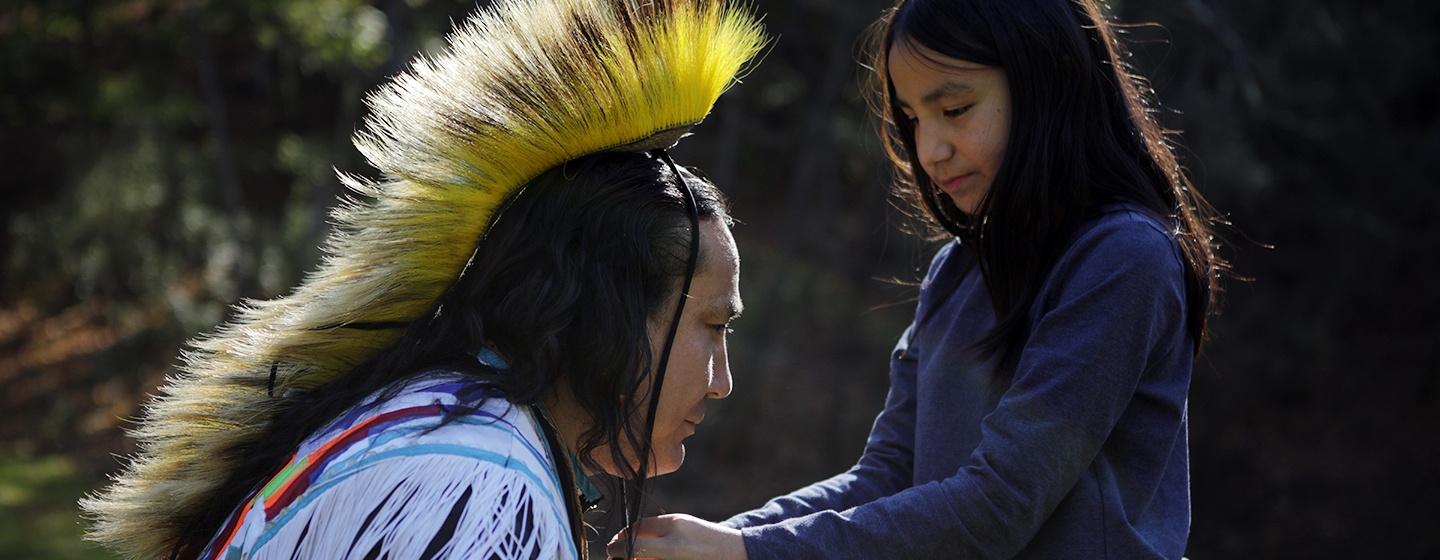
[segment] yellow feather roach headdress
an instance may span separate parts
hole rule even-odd
[[[407,323],[425,314],[457,278],[498,206],[519,187],[548,169],[581,156],[607,150],[643,150],[668,147],[704,117],[766,41],[757,20],[745,11],[724,6],[722,0],[499,0],[471,17],[450,36],[448,50],[433,58],[422,58],[367,99],[372,111],[354,143],[385,178],[374,182],[341,174],[342,183],[365,198],[344,200],[332,213],[337,226],[324,245],[324,260],[291,295],[268,301],[248,301],[238,306],[235,319],[192,341],[179,370],[147,405],[134,435],[142,446],[139,454],[108,488],[80,503],[94,523],[88,536],[132,557],[164,557],[231,472],[225,456],[258,438],[282,400],[266,395],[274,366],[277,396],[287,390],[311,390],[334,380],[392,343],[401,331],[342,328],[356,323]]]

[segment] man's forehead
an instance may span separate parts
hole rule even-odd
[[[728,229],[716,220],[706,220],[702,226],[702,249],[700,266],[691,295],[694,300],[703,307],[706,313],[734,317],[739,315],[743,308],[738,289],[739,258],[738,251]]]

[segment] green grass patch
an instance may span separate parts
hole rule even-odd
[[[98,546],[82,539],[83,529],[76,502],[86,492],[92,489],[93,482],[80,474],[68,459],[58,456],[28,458],[10,455],[0,455],[0,558],[15,559],[106,559],[114,558]]]

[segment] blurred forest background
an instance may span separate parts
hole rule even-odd
[[[219,323],[237,299],[282,294],[315,263],[326,211],[340,190],[332,168],[373,175],[349,142],[365,110],[362,96],[418,53],[436,51],[451,24],[476,9],[469,0],[122,0],[6,0],[0,4],[0,485],[0,558],[106,558],[81,540],[74,499],[99,485],[133,447],[121,430],[175,362],[180,342]],[[1191,558],[1436,557],[1440,545],[1434,533],[1437,387],[1440,364],[1440,194],[1432,167],[1440,158],[1440,2],[1392,0],[1114,0],[1110,8],[1122,22],[1155,22],[1129,29],[1137,68],[1154,80],[1165,125],[1184,131],[1185,162],[1206,194],[1236,225],[1224,232],[1238,272],[1254,282],[1230,281],[1226,308],[1193,385],[1190,410],[1194,507]],[[752,0],[776,39],[767,58],[679,151],[677,159],[702,168],[734,199],[747,309],[730,346],[737,387],[691,444],[686,469],[659,482],[655,504],[718,519],[851,465],[886,394],[888,351],[911,314],[915,288],[891,280],[917,281],[934,246],[906,237],[886,194],[888,173],[861,97],[856,39],[889,0]]]

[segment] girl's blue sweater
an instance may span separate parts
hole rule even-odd
[[[1191,380],[1194,342],[1186,327],[1186,286],[1179,247],[1163,223],[1133,206],[1113,205],[1079,228],[1041,287],[1029,315],[1026,339],[1009,376],[997,375],[995,360],[980,359],[973,346],[996,322],[990,300],[972,251],[955,241],[938,251],[922,284],[915,319],[892,352],[889,395],[855,467],[725,521],[741,530],[750,560],[821,558],[1180,558],[1186,546],[1190,521],[1186,398]]]

